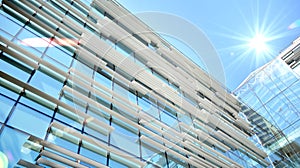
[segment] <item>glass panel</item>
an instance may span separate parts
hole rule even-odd
[[[57,68],[58,68],[63,71],[67,72],[69,67],[68,66],[70,65],[67,65],[67,66],[62,63],[59,62],[51,57],[50,57],[47,55],[46,55],[42,58],[49,63]]]
[[[117,51],[122,54],[122,55],[127,57],[130,56],[131,56],[132,51],[124,45],[122,43],[118,43],[114,46],[116,47],[116,51]]]
[[[29,52],[33,55],[37,57],[41,57],[42,55],[42,54],[41,50],[38,50],[40,47],[35,46],[35,47],[27,45],[28,42],[29,44],[29,42],[25,40],[23,42],[22,39],[16,38],[12,41],[16,43],[21,47]],[[37,61],[33,59],[28,56],[23,54],[23,53],[16,51],[24,57],[35,63],[37,63]]]
[[[1,82],[3,82],[1,78],[0,81],[0,93],[9,97],[15,100],[19,97],[19,94],[10,90],[6,88],[1,86],[3,83]]]
[[[194,125],[193,124],[193,122],[189,114],[182,114],[178,113],[179,115],[178,116],[178,120],[190,126]]]
[[[127,98],[129,93],[128,94],[129,91],[115,82],[113,84],[113,91],[119,95],[125,98]]]
[[[57,112],[55,116],[55,118],[68,124],[80,130],[82,129],[82,125],[81,123],[83,120],[83,118],[82,118],[76,114],[75,114],[72,112],[61,107],[59,107]]]
[[[142,108],[143,112],[145,112],[149,114],[159,120],[159,111],[157,105],[155,105],[147,100],[146,100],[143,98],[138,97],[138,105]]]
[[[17,37],[19,40],[14,41],[17,44],[22,46],[24,48],[29,50],[27,51],[32,51],[32,47],[34,47],[41,53],[43,53],[49,43],[49,40],[46,40],[38,36],[30,31],[26,29],[22,29],[21,33],[17,36]],[[20,43],[20,41],[18,41],[21,40],[22,43]]]
[[[35,111],[31,109],[20,104],[19,103],[16,107],[16,108],[8,122],[8,125],[12,126],[24,131],[37,137],[44,138],[46,134],[47,129],[50,123],[50,118],[46,117],[46,116]]]
[[[2,33],[2,31],[8,33],[13,36],[17,34],[16,33],[20,30],[21,26],[17,24],[1,14],[0,15],[0,21],[1,19],[0,29],[1,35],[5,35],[6,34]],[[7,36],[5,37],[9,37],[11,36]],[[10,38],[9,39],[10,41]]]
[[[106,77],[105,78],[102,74],[96,73],[95,76],[94,80],[104,86],[109,89],[112,89],[112,84],[111,80]]]
[[[107,158],[99,154],[87,149],[83,147],[81,147],[80,150],[80,155],[84,156],[91,159],[104,165],[106,165]],[[88,167],[93,167],[90,165],[88,165]]]
[[[15,61],[11,57],[7,55],[2,55],[1,53],[0,58],[0,71],[2,71],[24,82],[26,82],[30,75],[30,72],[27,71],[27,72],[23,70],[29,69],[25,68],[24,67],[24,66]],[[19,69],[22,68],[24,69]]]
[[[178,121],[174,118],[167,114],[163,112],[161,114],[161,121],[165,123],[165,124],[170,126],[170,127],[175,129],[178,130],[179,130],[178,125]]]
[[[168,156],[168,166],[171,168],[184,168],[188,167],[188,164],[184,161],[176,157],[171,155],[168,153],[167,158]]]
[[[77,77],[79,74],[79,72],[82,76],[82,74],[89,78],[92,78],[93,76],[93,70],[84,64],[79,61],[75,60],[72,66],[78,73],[79,71],[78,75],[77,76],[76,73],[75,71],[75,74]]]
[[[251,91],[249,91],[245,92],[242,96],[241,94],[241,99],[242,97],[244,101],[245,100],[250,107],[254,110],[256,110],[262,106],[262,103],[257,99],[257,95],[253,94],[255,93]]]
[[[0,136],[0,152],[4,153],[4,154],[7,158],[9,163],[8,167],[14,167],[17,162],[21,159],[23,159],[30,162],[34,162],[34,160],[37,156],[38,155],[34,152],[24,147],[23,146],[23,145],[29,136],[14,129],[8,128],[9,127],[4,127],[4,129]]]
[[[95,139],[94,143],[95,141],[95,144],[91,144],[91,143],[84,140],[82,140],[82,147],[87,149],[88,150],[95,152],[97,154],[99,154],[105,158],[107,157],[107,151],[99,146],[97,145],[101,142],[96,141]],[[106,145],[106,144],[107,143],[103,144]]]
[[[84,0],[82,1],[85,5],[90,6],[92,2],[92,0]]]
[[[54,115],[53,114],[53,110],[55,109],[50,109],[34,101],[38,101],[39,100],[32,101],[34,100],[31,100],[25,97],[21,97],[20,102],[37,110],[41,112],[50,116]]]
[[[57,145],[73,152],[77,153],[78,151],[78,145],[71,142],[67,140],[66,140],[59,136],[60,134],[60,133],[56,135],[54,135],[51,133],[50,133],[48,138],[48,142],[49,141]],[[61,133],[61,136],[63,136],[63,133]],[[50,136],[50,140],[49,138]]]
[[[95,131],[95,130],[88,127],[85,127],[84,130],[85,133],[90,135],[102,141],[107,143],[108,141],[108,135],[105,135],[97,131]]]
[[[128,90],[128,94],[126,98],[128,98],[128,100],[129,100],[135,104],[137,104],[137,96],[133,93],[129,91]]]
[[[109,166],[112,168],[116,168],[114,167],[119,168],[128,168],[128,167],[120,163],[115,161],[112,159],[109,160]]]
[[[139,136],[138,138],[137,132],[131,132],[136,130],[128,130],[130,129],[128,125],[124,123],[121,123],[121,121],[117,121],[113,120],[112,125],[113,128],[114,126],[114,131],[111,132],[110,137],[110,143],[128,152],[137,156],[139,156],[139,140],[138,142]]]
[[[13,106],[15,102],[15,101],[12,100],[0,95],[0,105],[1,109],[0,116],[0,122],[4,123],[4,122],[6,118]]]
[[[59,62],[67,67],[69,67],[72,59],[72,56],[62,50],[62,47],[57,47],[49,46],[46,52],[46,55],[50,57]],[[52,41],[51,43],[53,43]]]
[[[45,74],[40,71],[36,71],[36,72],[32,78],[30,82],[31,86],[32,86],[49,95],[53,97],[58,98],[60,91],[62,87],[62,83],[52,78]]]
[[[61,98],[61,101],[76,109],[76,111],[79,110],[77,111],[85,112],[86,111],[87,103],[78,99],[71,93],[64,91],[64,93]]]
[[[160,152],[159,149],[155,148],[152,145],[145,143],[142,142],[141,151],[142,149],[142,155],[143,159],[144,159],[155,165],[157,165],[159,167],[167,167],[167,163],[164,152]]]
[[[132,121],[136,122],[138,121],[138,117],[132,114],[128,111],[130,111],[134,110],[129,107],[127,106],[123,107],[125,108],[129,108],[129,110],[126,110],[119,106],[115,105],[113,105],[113,110],[118,113],[122,115],[122,116],[127,118],[128,119],[132,120]],[[134,112],[136,111],[132,111]]]

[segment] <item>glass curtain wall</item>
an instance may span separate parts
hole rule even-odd
[[[111,14],[105,11],[112,8],[100,7],[103,3],[124,11],[120,6],[111,1],[46,1],[42,0],[32,1],[14,1],[2,0],[0,14],[0,33],[1,37],[0,72],[0,153],[8,163],[8,167],[162,167],[265,167],[269,165],[265,153],[250,143],[252,134],[244,120],[240,123],[236,122],[237,116],[233,116],[229,111],[235,114],[239,112],[239,103],[233,99],[231,103],[217,98],[216,90],[203,84],[202,89],[212,94],[197,93],[199,97],[193,98],[174,81],[167,77],[163,72],[148,65],[149,61],[145,61],[145,54],[133,49],[132,43],[143,46],[145,50],[151,50],[152,55],[158,55],[157,46],[152,46],[140,37],[136,35],[122,41],[116,41],[115,37],[120,33],[126,34],[129,30],[123,25],[118,25]],[[135,71],[136,64],[140,67],[139,71]],[[187,74],[184,70],[180,70],[181,74]],[[295,90],[291,90],[288,94],[294,94]],[[158,87],[154,81],[160,83]],[[104,27],[107,22],[110,26]],[[213,102],[219,100],[220,104]],[[296,83],[291,80],[291,85]]]
[[[295,167],[299,166],[300,160],[300,143],[300,132],[299,128],[300,124],[300,84],[299,75],[284,62],[281,58],[277,58],[251,74],[250,77],[234,92],[237,96],[251,107],[251,109],[245,109],[244,112],[250,122],[255,126],[255,130],[262,143],[266,148],[273,162],[275,167]]]

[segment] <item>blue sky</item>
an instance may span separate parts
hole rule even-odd
[[[300,35],[300,27],[296,27],[292,29],[288,28],[292,23],[300,19],[300,4],[298,0],[224,0],[190,0],[186,1],[178,0],[138,0],[118,0],[119,3],[135,14],[152,11],[172,14],[185,19],[199,28],[204,33],[215,48],[222,64],[225,76],[225,84],[230,90],[234,90],[251,72],[274,58],[295,39]],[[265,43],[268,47],[268,50],[259,52],[249,45],[252,38],[258,34],[265,37]],[[188,55],[193,55],[193,49],[188,46],[182,41],[163,36],[184,53]],[[199,62],[198,58],[190,56],[195,62]],[[202,66],[206,63],[198,63]]]

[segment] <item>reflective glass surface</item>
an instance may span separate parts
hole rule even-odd
[[[51,167],[106,167],[183,167],[263,167],[269,164],[256,140],[251,139],[249,131],[242,127],[246,122],[237,123],[240,103],[227,92],[234,101],[224,103],[224,99],[218,98],[216,88],[202,84],[212,82],[224,92],[217,82],[212,80],[201,83],[202,78],[189,73],[185,65],[192,64],[185,59],[183,55],[175,55],[184,60],[182,65],[170,55],[162,55],[152,38],[157,39],[162,44],[163,50],[171,51],[162,39],[151,31],[144,36],[135,32],[115,19],[111,9],[128,13],[114,1],[5,1],[0,6],[0,33],[1,37],[0,70],[0,150],[8,159],[10,167],[30,167],[34,166]],[[300,141],[297,135],[282,140],[282,133],[289,134],[298,126],[298,98],[287,99],[294,95],[299,95],[299,81],[291,77],[284,77],[291,74],[280,71],[273,76],[267,71],[261,73],[261,77],[281,81],[287,79],[274,87],[265,81],[255,86],[256,80],[249,82],[248,91],[241,94],[254,105],[252,108],[275,120],[256,129],[262,130],[274,123],[274,128],[268,132],[278,139],[277,143],[283,146],[292,140]],[[281,93],[280,101],[286,101],[287,106],[281,106],[273,97]],[[277,111],[280,115],[267,115],[269,110]],[[197,88],[190,87],[193,82],[201,88],[201,95]],[[258,95],[268,102],[257,102]],[[188,81],[175,81],[176,76]],[[294,111],[294,115],[286,115],[287,111]],[[133,17],[135,22],[138,26],[141,22]],[[170,75],[166,66],[173,71]],[[286,118],[278,123],[279,118]],[[161,63],[165,66],[156,66]],[[257,123],[263,122],[257,119]]]
[[[248,119],[254,126],[258,136],[268,152],[271,159],[276,167],[295,166],[299,166],[300,160],[299,154],[300,148],[300,144],[296,141],[300,138],[299,129],[300,115],[299,111],[300,97],[299,86],[300,78],[282,59],[278,58],[253,73],[251,78],[246,81],[242,86],[235,91],[236,95],[254,110],[246,110],[245,113]]]

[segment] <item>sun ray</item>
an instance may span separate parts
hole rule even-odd
[[[269,49],[268,43],[267,45],[268,39],[264,36],[266,35],[262,34],[259,33],[257,34],[249,40],[248,44],[250,48],[255,50],[257,54],[261,52],[267,52]]]
[[[243,20],[243,24],[244,24],[246,28],[244,32],[237,32],[225,27],[220,27],[224,30],[222,34],[219,34],[223,37],[229,38],[236,41],[241,44],[220,49],[223,51],[228,51],[229,54],[232,51],[240,51],[239,54],[235,54],[235,57],[251,57],[252,60],[256,67],[275,57],[279,49],[275,49],[273,45],[274,41],[278,40],[286,35],[286,32],[281,31],[280,24],[276,21],[284,19],[279,15],[272,15],[272,17],[269,17],[270,13],[270,9],[272,5],[270,0],[265,6],[261,6],[258,1],[254,1],[250,7],[252,15],[251,19],[245,15],[245,11],[243,11],[239,8],[237,8]],[[282,11],[277,11],[280,13]],[[235,60],[240,60],[239,58]],[[264,8],[264,10],[261,9]]]

